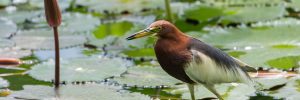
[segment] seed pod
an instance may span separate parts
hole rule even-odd
[[[45,11],[46,19],[49,25],[49,26],[54,27],[58,27],[61,23],[61,14],[59,6],[57,0],[44,0]]]

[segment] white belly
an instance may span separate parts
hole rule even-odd
[[[197,54],[196,56],[200,58],[202,60],[200,61],[195,61],[200,59],[193,58],[193,60],[185,67],[185,71],[188,76],[194,81],[198,83],[215,84],[221,83],[240,82],[246,82],[246,84],[249,80],[245,72],[244,72],[237,66],[230,66],[235,68],[228,69],[228,67],[221,66],[217,64],[216,63],[216,62],[204,54],[195,50],[191,50],[194,55]]]

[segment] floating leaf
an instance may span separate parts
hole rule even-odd
[[[19,10],[21,11],[12,12],[0,11],[1,15],[0,16],[3,17],[7,18],[18,24],[25,22],[26,19],[29,19],[37,16],[40,15],[44,14],[44,10],[39,10],[27,11]]]
[[[62,59],[61,62],[61,81],[71,82],[78,81],[99,81],[109,77],[115,76],[119,76],[126,71],[127,67],[132,63],[130,62],[120,58],[116,58],[98,57],[84,57],[82,58]],[[39,80],[48,81],[50,81],[54,79],[54,61],[55,60],[51,59],[46,62],[41,63],[36,65],[31,68],[33,69],[29,71],[29,75]]]
[[[0,17],[0,28],[1,26],[0,34],[0,38],[6,38],[10,36],[17,31],[17,25],[13,22],[5,18]]]
[[[0,88],[8,87],[9,86],[9,82],[8,81],[3,79],[4,78],[0,78]]]
[[[152,48],[143,48],[145,49],[141,49],[133,50],[123,51],[123,53],[129,56],[134,57],[138,57],[151,56],[155,56],[154,49]]]
[[[187,18],[194,19],[200,21],[205,21],[211,18],[218,17],[223,15],[223,12],[221,8],[214,7],[202,5],[198,6],[191,7],[191,8],[186,10],[185,13],[184,17],[185,16]],[[210,13],[213,12],[215,13]]]
[[[4,49],[0,49],[0,58],[20,58],[31,55],[33,53],[29,50],[24,50],[17,48],[2,48]]]
[[[293,45],[299,45],[300,43],[300,38],[298,38],[300,29],[298,27],[300,26],[295,25],[293,26],[272,27],[263,28],[265,29],[257,28],[252,29],[248,28],[234,28],[214,30],[211,31],[211,34],[205,35],[204,36],[199,39],[201,39],[211,44],[216,45],[221,45],[225,47],[225,48],[236,49],[252,49],[271,46],[276,45],[286,44]]]
[[[152,87],[164,85],[170,86],[174,86],[176,83],[180,83],[180,81],[172,77],[165,72],[164,71],[161,67],[143,66],[136,66],[134,67],[130,67],[127,72],[120,77],[116,77],[113,79],[122,84],[126,84],[130,86],[136,85],[139,86],[154,86]]]
[[[273,67],[278,68],[289,69],[294,67],[298,67],[300,63],[299,64],[300,60],[300,56],[286,56],[284,57],[278,58],[270,60],[266,63],[269,63],[267,64]]]
[[[60,27],[59,26],[59,30],[70,31],[68,32],[72,34],[76,33],[80,34],[88,32],[95,28],[96,28],[96,26],[100,24],[100,19],[93,17],[92,15],[76,13],[62,13],[62,23]],[[43,28],[48,27],[47,23],[45,19],[45,16],[38,16],[31,19],[30,20],[32,23],[27,24],[27,28]]]
[[[117,36],[121,36],[132,28],[133,24],[129,22],[124,21],[124,22],[111,23],[101,24],[93,33],[96,38],[100,39],[105,37],[109,35]]]
[[[71,48],[61,49],[60,52],[61,55],[59,56],[63,59],[76,58],[78,58],[85,56],[82,54],[83,48],[81,47],[75,47]],[[37,50],[39,51],[35,51],[34,54],[39,60],[43,60],[52,59],[50,58],[54,59],[55,57],[53,56],[55,56],[54,52],[55,54],[54,50]]]
[[[4,0],[0,1],[0,6],[7,6],[12,3],[10,2],[12,1],[7,0]]]
[[[1,39],[0,37],[0,44],[1,42],[0,46],[1,50],[3,48],[10,47],[14,46],[14,42],[10,40],[6,39]]]
[[[145,95],[143,95],[139,93],[130,93],[129,91],[123,90],[119,87],[108,86],[104,85],[96,84],[91,84],[87,85],[65,85],[67,86],[62,85],[56,92],[53,87],[45,86],[36,86],[28,85],[24,86],[24,90],[20,91],[13,91],[12,94],[7,97],[8,98],[13,98],[34,99],[50,99],[69,100],[84,100],[82,99],[89,100],[93,100],[97,99],[106,100],[150,100],[151,98]]]
[[[76,4],[91,7],[89,8],[98,12],[103,12],[104,10],[119,13],[123,11],[138,12],[142,11],[144,9],[153,9],[160,8],[164,7],[164,1],[162,0],[157,0],[152,1],[144,0],[112,0],[108,1],[104,0],[96,0],[98,1],[90,0],[77,0],[76,3]]]
[[[246,100],[250,98],[250,94],[251,95],[255,93],[255,89],[249,86],[244,84],[240,84],[236,86],[232,86],[231,84],[218,84],[220,85],[216,85],[215,87],[219,94],[222,95],[223,98],[227,100]],[[216,96],[204,87],[205,86],[200,85],[195,88],[195,96],[197,99],[204,98],[217,98]],[[185,99],[190,99],[190,94],[188,91],[184,93],[183,92],[182,98]],[[187,89],[187,87],[185,88]]]
[[[51,30],[30,30],[28,31],[23,31],[19,32],[16,36],[11,39],[16,42],[16,46],[21,48],[28,49],[54,49],[54,43],[53,34]],[[85,36],[79,35],[70,35],[71,32],[69,31],[61,31],[60,38],[60,48],[70,47],[73,46],[82,45],[86,40]]]
[[[44,8],[44,1],[42,0],[31,0],[27,3],[31,4],[29,5],[33,7]],[[60,7],[62,10],[67,8],[68,6],[69,8],[69,4],[71,0],[59,0],[58,2]]]
[[[224,13],[226,13],[222,20],[224,21],[239,22],[248,22],[265,21],[270,20],[278,18],[283,17],[285,13],[285,7],[283,2],[279,3],[273,2],[271,3],[270,2],[270,6],[254,7],[229,7],[226,9],[225,9]],[[272,4],[276,4],[276,6],[273,6]],[[268,4],[266,3],[260,3],[263,4]],[[271,10],[273,11],[270,11]]]
[[[285,49],[271,48],[265,48],[249,50],[246,50],[247,53],[245,55],[241,55],[239,59],[252,66],[259,67],[273,67],[281,69],[288,69],[294,67],[296,67],[292,65],[297,65],[297,63],[295,63],[291,65],[286,65],[278,64],[279,62],[274,63],[274,61],[271,61],[277,58],[286,57],[291,56],[300,55],[300,47],[296,47],[298,48],[289,49]],[[298,59],[292,59],[296,61]],[[287,62],[284,63],[287,64]],[[292,63],[294,62],[289,62]]]
[[[10,84],[8,88],[12,90],[22,90],[24,85],[52,85],[52,83],[48,82],[40,81],[35,79],[31,77],[27,74],[23,75],[24,74],[19,75],[15,75],[2,77],[7,80]]]
[[[272,88],[277,86],[286,84],[288,81],[285,77],[281,77],[277,78],[276,77],[272,78],[258,78],[254,80],[261,84],[263,89],[268,90]]]
[[[272,91],[269,92],[270,95],[278,98],[283,98],[287,100],[296,100],[300,99],[299,94],[300,96],[300,91],[298,90],[299,88],[299,77],[295,77],[291,79],[289,79],[289,81],[286,86],[285,86],[274,92]]]

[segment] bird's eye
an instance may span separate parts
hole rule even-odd
[[[161,28],[163,27],[158,27],[159,30],[163,29]]]

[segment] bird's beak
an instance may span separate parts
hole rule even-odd
[[[159,27],[151,27],[146,29],[145,29],[134,34],[126,38],[127,40],[131,40],[143,37],[148,36],[154,34],[155,34],[160,31],[161,28]]]

